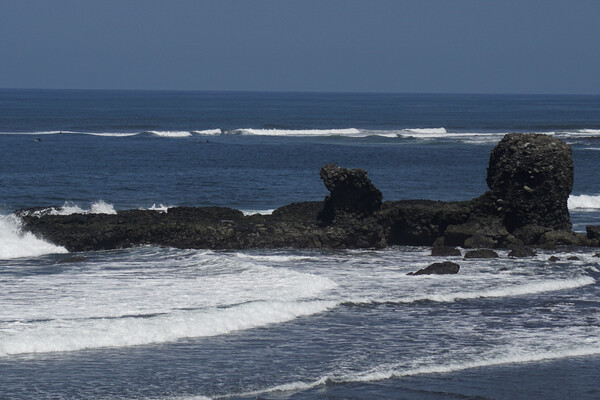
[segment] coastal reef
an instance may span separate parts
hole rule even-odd
[[[574,174],[571,147],[559,140],[543,134],[507,134],[491,152],[486,181],[490,190],[473,200],[454,202],[418,200],[383,201],[382,193],[375,187],[363,169],[347,169],[329,163],[321,169],[320,176],[330,193],[323,201],[293,203],[277,209],[270,215],[245,215],[239,210],[220,207],[173,207],[164,212],[148,210],[126,210],[111,214],[87,214],[53,215],[40,209],[17,210],[25,229],[71,251],[103,250],[145,245],[154,245],[185,248],[227,249],[268,248],[381,248],[390,245],[423,245],[444,248],[459,246],[466,248],[518,248],[525,246],[552,248],[559,246],[598,246],[600,242],[600,226],[587,226],[587,234],[573,233],[567,206],[567,201],[573,185]]]

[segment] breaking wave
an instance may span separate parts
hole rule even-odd
[[[9,215],[0,215],[0,259],[9,259],[25,257],[35,257],[47,254],[60,253],[67,253],[67,250],[63,247],[52,244],[43,240],[28,232],[23,232],[21,220],[13,214]]]
[[[192,133],[188,131],[150,131],[146,132],[148,133],[155,136],[164,137],[176,138],[177,137],[188,137],[192,135]]]
[[[283,129],[239,129],[231,132],[235,133],[251,135],[274,136],[356,136],[361,135],[361,131],[354,128],[350,128],[348,129],[309,129],[305,130]]]
[[[85,209],[70,201],[65,202],[61,207],[52,207],[31,211],[26,211],[21,214],[33,216],[52,215],[90,214],[116,214],[117,212],[114,207],[114,206],[102,200],[100,200],[91,203],[89,208]]]
[[[118,347],[167,342],[186,338],[215,336],[266,325],[284,322],[300,317],[322,312],[335,306],[336,302],[318,301],[296,302],[264,301],[242,304],[226,308],[192,311],[181,311],[177,313],[158,315],[145,315],[116,318],[105,318],[81,320],[58,320],[35,322],[31,326],[0,336],[0,356],[27,353],[37,353],[78,350],[105,347]]]
[[[600,195],[571,195],[568,200],[568,208],[571,210],[577,210],[586,211],[584,210],[595,211],[600,209]]]
[[[577,278],[554,280],[547,280],[524,284],[507,286],[499,288],[460,292],[440,293],[432,293],[424,295],[385,299],[355,298],[350,298],[343,304],[352,305],[387,303],[396,303],[400,304],[420,302],[424,301],[439,302],[453,302],[459,300],[465,300],[483,298],[496,298],[522,296],[537,294],[556,291],[574,289],[594,284],[596,280],[589,276],[582,276]],[[430,276],[425,276],[424,279],[430,278]]]
[[[213,397],[215,399],[236,396],[244,397],[276,392],[291,392],[304,391],[328,384],[333,383],[341,384],[346,383],[360,383],[375,382],[388,379],[427,374],[436,374],[449,373],[478,368],[511,364],[519,364],[575,357],[596,355],[600,354],[600,348],[596,346],[583,346],[567,349],[525,352],[517,355],[508,350],[506,356],[484,358],[479,360],[453,362],[442,364],[426,365],[413,367],[391,366],[382,366],[370,371],[354,373],[334,373],[324,376],[312,381],[296,381],[259,390]]]
[[[375,136],[391,138],[424,140],[429,141],[435,140],[454,141],[475,144],[485,144],[498,142],[506,133],[517,132],[532,132],[528,130],[519,129],[512,131],[490,131],[473,129],[468,131],[463,129],[459,130],[448,129],[444,127],[415,127],[411,128],[381,129],[355,128],[307,129],[274,129],[252,128],[222,129],[221,128],[188,130],[155,130],[139,132],[100,132],[64,131],[4,132],[0,132],[0,134],[21,135],[33,135],[37,136],[46,135],[76,134],[111,137],[126,137],[147,134],[164,138],[182,138],[196,136],[236,135],[288,137],[322,137],[335,136],[351,138],[361,138]],[[561,129],[533,132],[551,135],[564,140],[574,141],[600,138],[600,129],[583,128],[585,129]]]

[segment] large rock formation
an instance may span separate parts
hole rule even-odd
[[[543,134],[507,134],[491,152],[487,176],[486,180],[500,212],[503,217],[503,222],[509,231],[531,225],[561,230],[571,230],[571,224],[567,205],[567,201],[573,185],[574,178],[572,154],[570,147],[559,140]]]
[[[389,245],[457,246],[475,248],[506,248],[525,245],[548,247],[560,245],[597,246],[600,242],[600,227],[588,227],[587,235],[572,232],[567,205],[567,201],[573,182],[573,163],[569,146],[549,136],[534,134],[508,134],[491,152],[487,180],[490,191],[471,201],[449,202],[422,200],[406,200],[382,203],[382,194],[371,182],[363,169],[344,169],[329,163],[322,168],[321,177],[330,194],[323,202],[294,203],[277,209],[272,215],[244,216],[240,211],[227,208],[211,207],[198,208],[186,207],[170,208],[167,213],[138,210],[120,211],[116,215],[86,214],[61,216],[23,211],[18,213],[22,218],[26,229],[72,251],[122,248],[146,244],[187,248],[233,249],[290,247],[297,248],[379,248]]]
[[[321,168],[320,176],[330,193],[325,199],[322,211],[319,214],[319,219],[325,224],[330,224],[336,219],[347,218],[366,217],[372,215],[375,211],[379,210],[382,204],[382,194],[372,183],[368,177],[366,171],[361,169],[348,169],[339,167],[333,164],[327,164]]]

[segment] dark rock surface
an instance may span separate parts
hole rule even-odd
[[[331,224],[336,218],[359,217],[371,216],[375,211],[379,210],[382,204],[382,194],[372,183],[368,177],[366,171],[361,169],[348,169],[339,167],[333,164],[328,164],[323,166],[320,172],[320,176],[327,189],[330,191],[330,195],[326,197],[321,211],[318,216],[320,221],[326,224]]]
[[[96,214],[44,215],[38,211],[36,216],[29,210],[19,211],[25,229],[71,251],[81,251],[123,248],[148,244],[181,248],[240,249],[249,248],[380,248],[391,245],[443,246],[473,248],[516,248],[522,246],[553,248],[560,246],[598,246],[600,242],[600,226],[587,227],[587,235],[572,232],[567,206],[567,199],[573,183],[573,163],[569,146],[551,137],[537,134],[509,134],[504,137],[491,153],[487,178],[491,190],[470,201],[448,202],[425,200],[382,201],[382,195],[362,169],[348,169],[328,164],[321,169],[321,177],[330,194],[322,201],[293,203],[277,209],[270,215],[245,216],[238,210],[220,207],[173,207],[166,213],[144,210],[119,211],[116,215]]]
[[[553,262],[559,261],[561,259],[555,256],[551,256],[548,260],[548,261]]]
[[[427,267],[419,270],[413,273],[409,273],[408,275],[429,275],[434,274],[438,275],[445,274],[456,274],[459,272],[460,266],[452,262],[446,261],[439,263],[434,263]]]
[[[519,258],[532,257],[537,255],[537,253],[533,250],[527,247],[523,246],[516,246],[509,252],[508,256],[511,257]]]
[[[460,250],[454,247],[446,246],[433,246],[431,252],[431,256],[440,256],[444,257],[451,256],[460,256],[462,255]]]
[[[489,249],[476,249],[478,250],[473,250],[466,252],[464,258],[467,259],[482,259],[499,258],[498,254],[494,251]]]
[[[486,181],[494,197],[502,215],[504,224],[509,231],[531,224],[557,229],[572,229],[567,205],[567,201],[573,185],[574,175],[571,147],[559,140],[543,134],[507,134],[491,152]]]
[[[586,226],[586,231],[588,240],[589,239],[594,239],[600,241],[600,226],[598,225],[593,226],[589,225],[591,226]]]

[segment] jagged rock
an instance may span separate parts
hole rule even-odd
[[[597,245],[596,239],[588,239],[585,235],[570,231],[560,230],[551,230],[546,232],[539,238],[538,243],[539,247],[551,249],[559,246],[592,246]]]
[[[382,204],[382,194],[372,183],[368,177],[366,171],[362,169],[348,169],[339,167],[333,164],[327,164],[321,168],[320,176],[326,187],[330,192],[330,195],[326,198],[322,209],[318,216],[319,220],[326,224],[332,223],[336,217],[343,217],[347,215],[362,217],[372,215],[375,211],[379,210]]]
[[[504,247],[509,244],[515,242],[514,237],[508,232],[499,219],[491,218],[485,218],[483,219],[472,219],[465,223],[458,225],[449,225],[444,232],[444,243],[451,246],[460,246],[470,248],[477,248],[486,247],[490,248],[499,247]]]
[[[549,136],[534,134],[508,134],[494,149],[490,157],[487,182],[491,190],[470,201],[450,202],[423,200],[382,201],[382,194],[371,182],[364,170],[341,168],[329,163],[321,169],[321,177],[330,194],[323,202],[309,202],[293,203],[279,208],[270,215],[245,216],[238,210],[220,207],[173,207],[166,213],[144,210],[119,211],[116,215],[95,214],[51,215],[29,210],[18,211],[25,229],[71,251],[103,250],[143,245],[155,245],[182,248],[236,249],[257,248],[380,248],[388,245],[457,246],[472,248],[506,248],[525,245],[547,248],[559,246],[598,246],[600,242],[600,226],[587,227],[587,235],[572,232],[566,203],[573,181],[573,166],[570,147]],[[464,258],[479,256],[480,252],[468,252]]]
[[[495,251],[487,249],[480,249],[476,250],[468,251],[463,258],[468,259],[479,258],[483,259],[498,258],[498,254]]]
[[[486,181],[501,210],[504,224],[509,231],[527,225],[537,225],[559,230],[571,230],[571,224],[567,204],[567,200],[572,188],[574,179],[572,153],[569,145],[547,135],[537,134],[507,134],[491,152]]]
[[[551,256],[548,260],[548,261],[553,262],[559,261],[561,259],[555,256]]]
[[[588,240],[589,239],[595,239],[599,241],[600,241],[600,225],[594,225],[596,226],[589,225],[591,226],[586,226],[586,231]]]
[[[440,239],[449,224],[460,224],[467,220],[470,214],[470,202],[446,202],[426,200],[405,200],[393,202],[385,202],[377,215],[381,225],[389,227],[388,243],[400,245],[416,245],[431,246],[436,240]]]
[[[434,263],[427,267],[419,270],[413,273],[409,273],[408,275],[419,275],[442,274],[456,274],[459,272],[460,266],[452,262],[446,261],[439,263]]]
[[[450,256],[460,256],[462,255],[460,250],[454,247],[448,246],[433,246],[431,252],[431,256],[441,256],[445,257]]]
[[[535,256],[538,254],[536,252],[529,248],[524,246],[517,246],[512,248],[508,255],[510,257],[520,258],[531,257]]]

